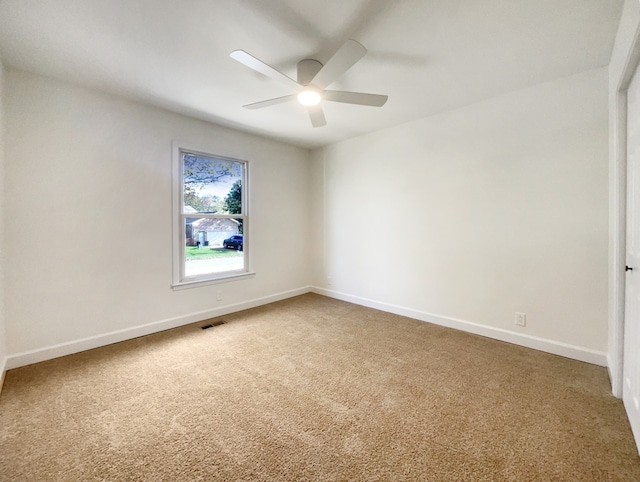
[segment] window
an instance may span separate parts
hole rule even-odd
[[[174,235],[173,287],[177,288],[209,283],[248,275],[248,240],[247,179],[248,165],[246,161],[232,159],[174,145],[173,193],[174,197]]]

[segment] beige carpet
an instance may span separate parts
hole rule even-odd
[[[23,481],[169,481],[218,480],[241,481],[314,480],[387,481],[413,480],[560,481],[640,480],[640,461],[621,402],[611,396],[606,369],[318,296],[304,296],[224,317],[228,323],[202,331],[200,323],[83,353],[9,371],[0,398],[0,479]]]

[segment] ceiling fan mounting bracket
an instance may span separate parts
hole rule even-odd
[[[322,62],[312,59],[304,59],[299,61],[297,65],[297,79],[298,83],[305,86],[308,85],[315,76],[320,70],[323,66]]]

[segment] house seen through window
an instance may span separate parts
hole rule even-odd
[[[179,250],[174,250],[174,274],[174,284],[213,280],[230,277],[247,273],[247,244],[248,220],[246,202],[246,192],[247,162],[220,157],[211,154],[179,149],[174,167],[174,190],[177,216],[174,216],[174,237]]]

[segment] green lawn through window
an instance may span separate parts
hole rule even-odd
[[[239,257],[243,255],[242,251],[238,251],[234,249],[227,249],[220,247],[211,248],[207,246],[204,246],[200,248],[191,246],[187,246],[185,252],[187,260],[192,259],[201,259],[225,257]]]

